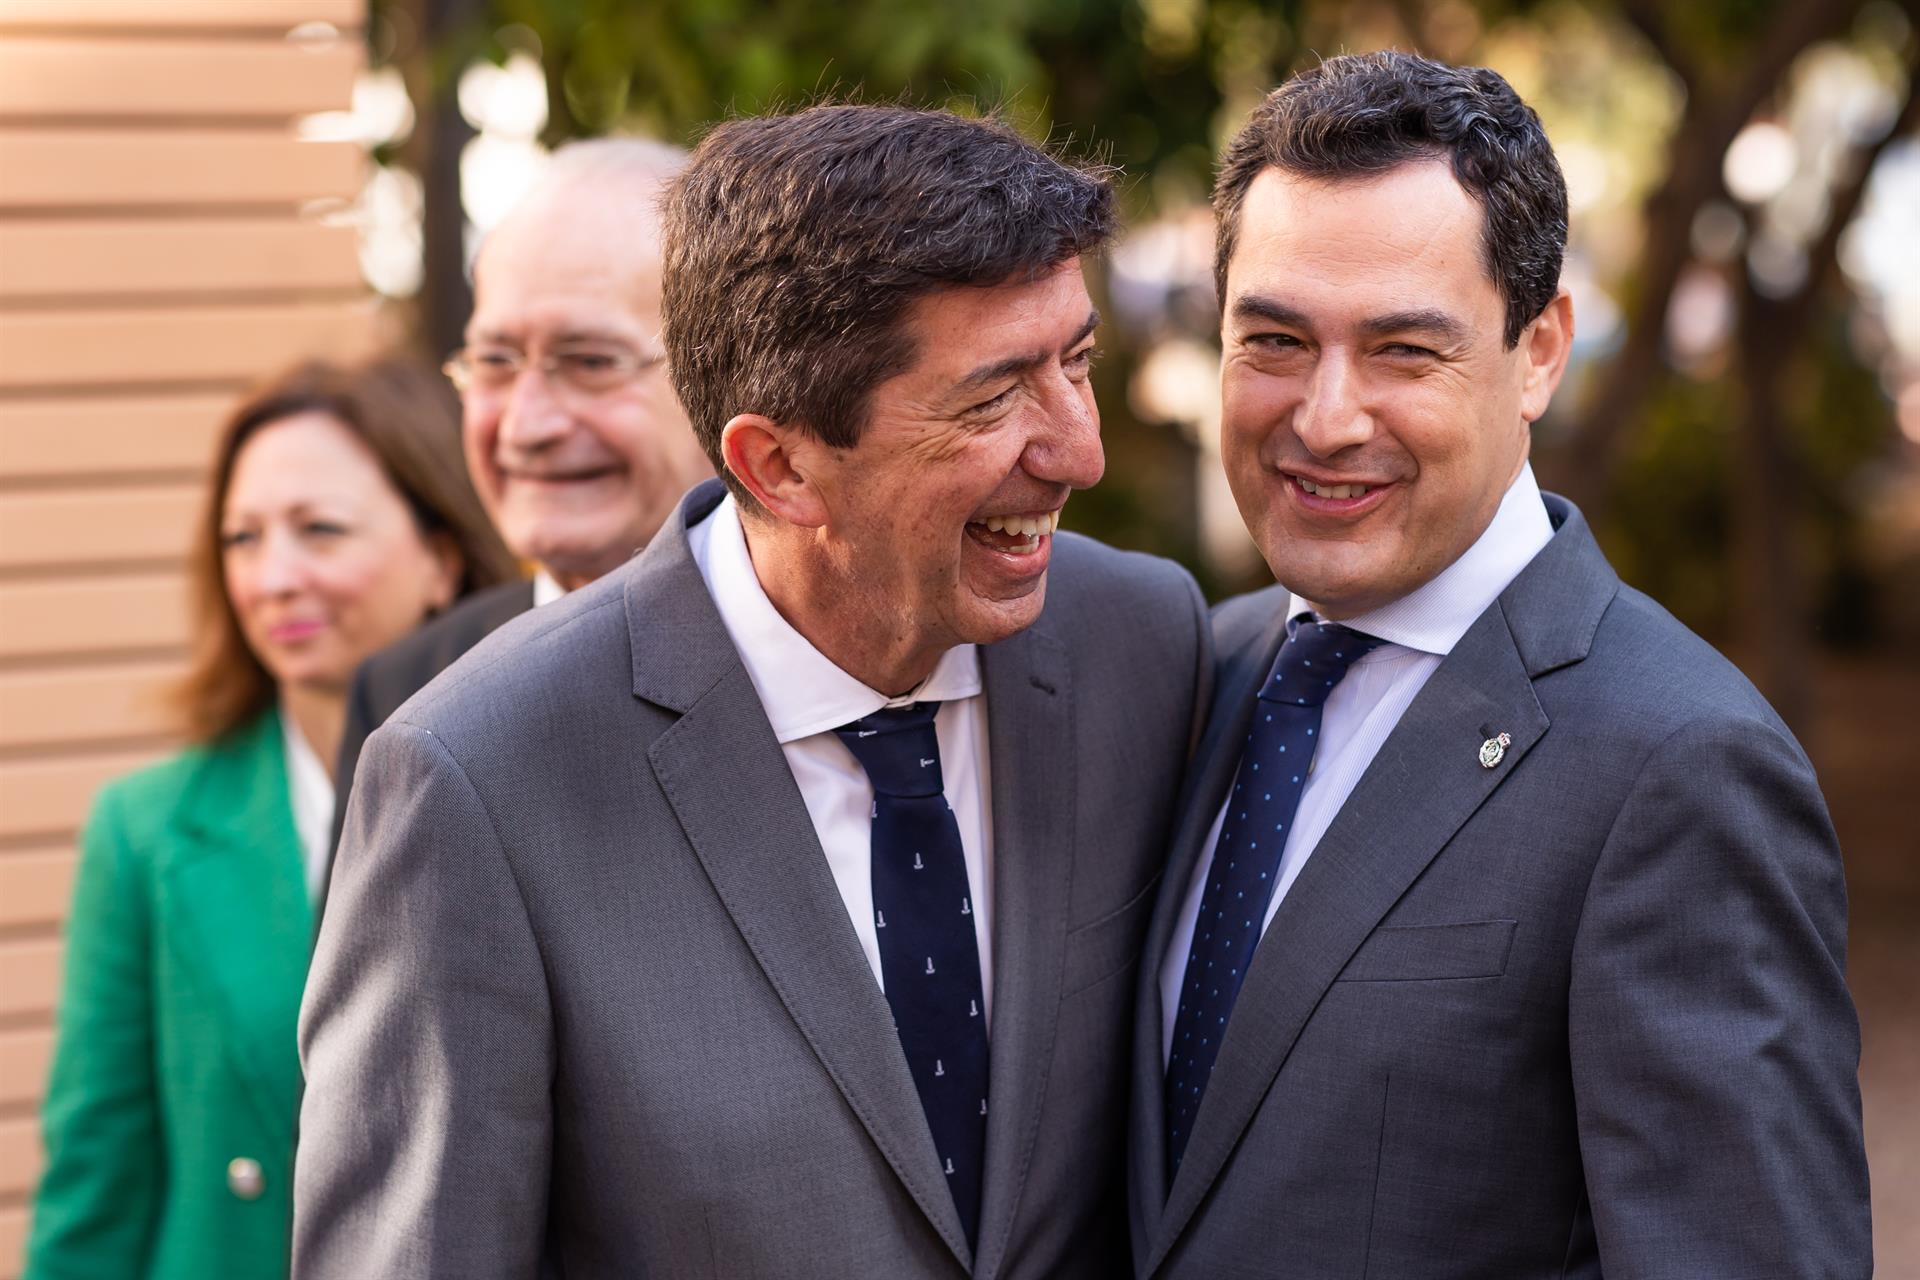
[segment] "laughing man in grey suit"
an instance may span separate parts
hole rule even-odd
[[[1331,59],[1275,91],[1228,150],[1215,191],[1223,330],[1223,461],[1242,513],[1281,585],[1217,611],[1218,689],[1144,966],[1136,1050],[1131,1202],[1141,1277],[1677,1277],[1865,1277],[1872,1267],[1857,1084],[1858,1028],[1843,980],[1845,902],[1838,848],[1810,764],[1782,722],[1733,667],[1611,571],[1577,510],[1534,486],[1527,443],[1564,369],[1574,321],[1558,276],[1566,229],[1564,185],[1538,120],[1495,73],[1386,54]]]
[[[1193,582],[1174,566],[1052,531],[1071,490],[1095,483],[1104,465],[1087,369],[1095,324],[1079,261],[1107,238],[1113,197],[1103,175],[1070,167],[996,124],[898,109],[831,107],[722,125],[700,147],[668,198],[664,337],[677,389],[717,469],[633,564],[492,635],[372,735],[361,768],[302,1018],[305,1102],[296,1182],[295,1275],[319,1277],[1110,1277],[1127,1269],[1122,1140],[1134,979],[1183,766],[1211,675],[1206,616]]]

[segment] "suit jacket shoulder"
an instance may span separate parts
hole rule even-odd
[[[624,692],[630,647],[623,606],[628,572],[620,569],[544,608],[525,610],[480,636],[440,675],[416,692],[390,718],[432,730],[460,755],[483,742],[532,746],[542,739],[523,728],[532,719],[563,733],[569,708],[583,711],[603,704],[609,692]]]
[[[499,585],[474,594],[366,661],[358,677],[365,682],[367,705],[375,717],[368,730],[379,725],[415,693],[497,628],[533,607],[532,582],[522,581]]]
[[[338,787],[330,845],[337,849],[353,779],[366,738],[434,678],[501,625],[533,608],[533,583],[524,581],[498,585],[465,598],[444,614],[363,662],[356,672],[348,692],[346,714],[335,772]]]
[[[1166,663],[1167,671],[1141,674],[1160,683],[1177,685],[1203,662],[1211,676],[1210,644],[1205,634],[1206,605],[1192,576],[1175,562],[1139,552],[1119,550],[1079,535],[1059,534],[1047,580],[1047,605],[1037,628],[1055,634],[1081,663],[1130,658]]]

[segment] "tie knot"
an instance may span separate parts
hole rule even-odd
[[[1318,707],[1323,704],[1354,661],[1384,642],[1379,639],[1336,624],[1309,620],[1297,621],[1280,649],[1269,679],[1260,691],[1259,698],[1292,706]]]
[[[834,730],[865,770],[877,794],[906,797],[942,795],[943,789],[935,721],[940,702],[924,702],[901,708],[884,708]]]

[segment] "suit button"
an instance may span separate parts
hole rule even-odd
[[[240,1199],[250,1201],[257,1199],[262,1195],[265,1188],[263,1171],[258,1161],[247,1157],[236,1157],[227,1166],[227,1183],[231,1192]]]

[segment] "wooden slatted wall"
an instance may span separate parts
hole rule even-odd
[[[362,58],[363,0],[0,0],[0,1280],[17,1277],[40,1153],[38,1125],[77,829],[98,784],[169,749],[176,739],[156,695],[180,671],[188,632],[181,567],[214,429],[244,386],[305,354],[351,354],[371,339],[372,319],[351,228],[322,222],[319,208],[352,199],[364,178],[365,157],[357,144],[299,141],[294,121],[307,113],[347,108]]]

